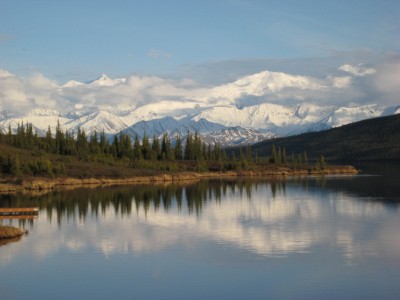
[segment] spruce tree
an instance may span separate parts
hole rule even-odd
[[[144,135],[142,139],[142,154],[143,158],[147,160],[151,159],[151,148],[149,140],[145,132]]]
[[[250,144],[247,144],[246,151],[246,159],[248,163],[252,163],[252,159],[251,148]]]
[[[161,149],[160,144],[158,139],[154,134],[153,138],[152,147],[152,160],[160,160],[161,158]]]
[[[272,146],[272,151],[270,161],[272,163],[277,163],[277,154],[276,149],[274,143]]]
[[[287,159],[286,150],[284,146],[282,153],[282,161],[283,163],[287,163]]]
[[[183,154],[182,143],[181,138],[179,134],[177,134],[176,139],[176,143],[174,149],[174,155],[176,160],[182,160],[183,158]]]
[[[304,151],[303,158],[304,163],[307,164],[308,164],[308,157],[306,151]]]
[[[189,130],[186,137],[186,142],[184,156],[185,160],[192,160],[194,156],[194,144],[192,136]]]
[[[135,137],[133,148],[133,156],[134,160],[138,161],[142,159],[142,148],[139,141],[137,134]]]
[[[278,148],[277,157],[277,163],[281,163],[282,161],[282,151],[280,147]]]

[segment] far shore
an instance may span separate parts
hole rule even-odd
[[[47,191],[58,189],[71,189],[85,186],[89,186],[93,187],[111,185],[148,184],[173,182],[196,181],[204,179],[244,178],[254,178],[259,177],[278,178],[294,176],[323,175],[357,174],[359,171],[352,166],[328,166],[322,170],[318,170],[309,168],[303,168],[295,169],[287,167],[276,167],[259,170],[225,171],[227,172],[158,172],[153,175],[134,176],[130,177],[102,178],[83,178],[61,177],[52,178],[44,177],[26,177],[11,179],[10,178],[0,183],[0,193],[4,194],[22,192]]]

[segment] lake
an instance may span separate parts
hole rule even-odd
[[[17,195],[0,197],[0,206],[37,206],[41,209],[37,220],[1,220],[3,225],[21,226],[29,230],[29,234],[20,240],[0,247],[0,299],[7,299],[400,299],[400,168],[398,164],[369,164],[360,166],[365,172],[354,176],[307,177],[278,180],[265,179],[245,180],[224,180],[162,185],[113,187],[54,192],[43,195]]]

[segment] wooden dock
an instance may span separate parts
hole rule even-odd
[[[39,212],[39,208],[34,208],[31,207],[27,208],[0,208],[0,219],[11,218],[18,218],[22,219],[31,218],[33,219],[38,216]]]

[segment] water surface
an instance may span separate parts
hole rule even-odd
[[[40,206],[39,219],[32,221],[12,220],[11,225],[26,227],[31,232],[19,241],[0,247],[0,294],[3,299],[279,299],[400,299],[400,180],[393,175],[400,169],[387,166],[380,171],[379,167],[357,176],[293,178],[285,181],[256,180],[250,181],[205,181],[194,184],[118,187],[57,192],[40,196],[1,196],[0,206]],[[2,220],[3,225],[11,224],[8,220]]]

